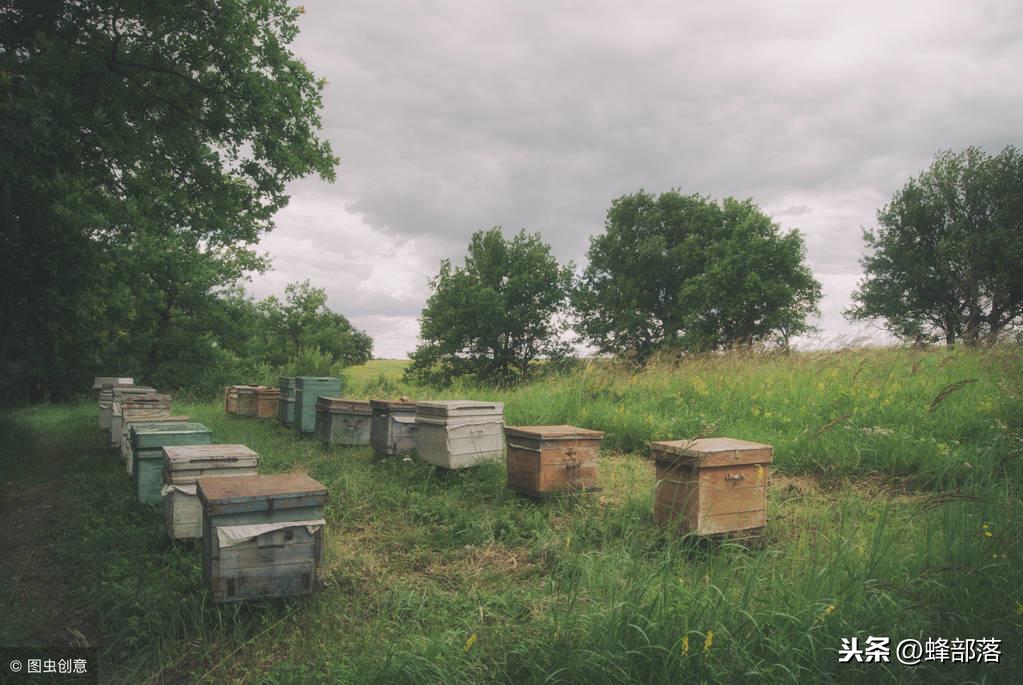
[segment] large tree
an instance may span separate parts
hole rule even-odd
[[[311,172],[332,180],[336,161],[328,144],[317,137],[322,84],[289,50],[300,11],[281,0],[211,0],[183,3],[166,0],[12,0],[0,6],[0,280],[4,285],[0,316],[16,335],[2,336],[0,372],[8,399],[67,394],[94,373],[152,372],[161,357],[161,342],[196,297],[210,299],[237,279],[241,270],[264,266],[250,247],[273,226],[273,214],[287,203],[286,183]],[[122,349],[136,349],[141,338],[150,341],[136,356],[124,357]],[[126,334],[137,339],[127,346],[114,343]],[[153,274],[138,273],[149,266],[156,268]]]
[[[564,310],[572,280],[572,265],[560,266],[541,236],[521,231],[510,240],[496,227],[487,231],[478,231],[472,236],[464,266],[455,268],[449,260],[442,261],[439,273],[430,283],[433,291],[421,316],[420,344],[413,354],[408,373],[411,377],[442,384],[457,376],[469,376],[479,381],[506,383],[530,376],[532,362],[540,358],[554,359],[565,355],[569,345],[561,338],[565,328]]]
[[[655,196],[643,191],[615,199],[607,214],[604,233],[591,238],[588,263],[572,299],[579,316],[577,331],[601,352],[634,356],[641,360],[660,350],[705,351],[775,340],[787,345],[789,338],[811,329],[806,318],[816,312],[821,289],[805,262],[805,246],[798,230],[783,231],[750,200],[740,201],[728,197],[719,203],[704,196],[674,190]]]
[[[868,253],[861,262],[865,272],[846,315],[854,319],[880,319],[897,337],[921,342],[944,340],[949,346],[960,340],[970,345],[992,340],[1023,321],[1023,155],[1011,145],[994,157],[973,146],[961,152],[943,151],[917,178],[911,178],[877,214],[878,228],[863,231]]]

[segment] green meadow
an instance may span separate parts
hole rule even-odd
[[[404,457],[376,458],[368,448],[328,447],[267,420],[227,416],[220,401],[175,403],[175,412],[209,425],[217,442],[246,444],[261,454],[261,473],[305,470],[330,488],[321,592],[307,599],[214,606],[202,587],[199,548],[167,541],[159,510],[134,504],[121,463],[97,426],[94,401],[0,413],[0,476],[5,484],[4,511],[39,501],[38,518],[13,521],[7,530],[24,529],[0,565],[5,577],[0,645],[34,644],[43,636],[73,632],[100,649],[104,682],[375,683],[1016,682],[1023,669],[1023,353],[1015,346],[983,350],[858,349],[813,353],[712,355],[638,369],[599,361],[513,389],[419,387],[403,383],[401,361],[379,361],[345,371],[346,394],[354,397],[471,398],[503,400],[507,424],[572,424],[606,431],[598,495],[533,501],[506,490],[501,463],[449,474]],[[673,536],[650,520],[655,480],[646,445],[651,440],[722,435],[774,444],[766,530],[757,541],[711,541]],[[902,639],[1000,639],[1001,663],[897,662],[893,648]],[[842,638],[891,637],[891,661],[839,663]]]

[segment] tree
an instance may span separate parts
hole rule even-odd
[[[3,393],[9,399],[63,395],[86,386],[94,373],[144,373],[160,363],[162,342],[170,333],[185,290],[209,304],[219,291],[237,281],[238,266],[264,268],[251,248],[273,225],[273,214],[287,203],[286,183],[312,172],[332,181],[337,158],[319,137],[322,83],[287,48],[296,35],[299,12],[282,0],[174,2],[170,0],[96,1],[12,0],[0,8],[0,277],[5,289],[0,315],[16,336],[5,336],[0,346],[0,375],[9,386]],[[162,280],[148,290],[133,265],[158,262]],[[123,357],[124,330],[151,343],[139,356]],[[189,281],[196,273],[204,275],[205,293]],[[176,258],[188,268],[173,269]]]
[[[421,316],[420,344],[413,354],[407,373],[410,377],[434,383],[446,383],[456,376],[469,375],[480,381],[507,383],[530,376],[532,362],[540,358],[558,358],[566,354],[569,346],[562,338],[565,327],[563,316],[572,279],[572,265],[560,266],[539,234],[528,234],[523,230],[510,240],[496,227],[473,234],[463,267],[453,267],[450,260],[443,260],[437,277],[429,281],[433,292]]]
[[[942,339],[950,346],[960,340],[969,345],[995,340],[1003,331],[1019,325],[1023,316],[1023,156],[1011,145],[994,157],[973,146],[961,152],[941,151],[927,170],[909,180],[877,214],[878,229],[863,231],[868,253],[861,261],[865,274],[853,296],[854,304],[845,314],[855,320],[882,319],[887,329],[900,338],[923,342]]]
[[[643,191],[614,200],[605,220],[605,233],[591,238],[588,264],[572,297],[579,317],[576,330],[603,353],[631,355],[642,361],[658,350],[704,351],[774,340],[786,345],[791,337],[810,330],[806,317],[816,312],[821,288],[804,261],[806,248],[798,231],[783,232],[750,200],[738,201],[729,197],[719,203],[698,194],[686,195],[675,189],[655,197]]]

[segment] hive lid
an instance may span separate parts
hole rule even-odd
[[[604,432],[561,424],[563,425],[529,426],[505,426],[505,435],[536,439],[547,440],[580,439],[603,439]]]
[[[115,386],[111,388],[112,392],[112,396],[116,399],[131,396],[150,395],[156,393],[156,389],[149,386]]]
[[[651,442],[651,450],[656,461],[675,463],[688,463],[699,466],[735,465],[770,462],[773,457],[773,449],[771,445],[724,437],[702,439]]]
[[[262,509],[323,505],[328,494],[325,486],[307,475],[296,473],[272,475],[240,476],[227,478],[219,477],[201,477],[197,480],[199,497],[207,507],[221,513],[229,513]]]
[[[397,423],[409,425],[415,428],[416,422],[416,418],[414,415],[406,414],[394,414],[390,416],[390,419]]]
[[[132,424],[131,432],[133,448],[140,449],[158,448],[173,444],[201,444],[210,442],[211,432],[205,425],[196,422],[174,423],[167,423],[151,422],[153,423]]]
[[[307,386],[310,387],[322,385],[339,384],[341,379],[334,377],[324,377],[300,376],[295,378],[296,384],[303,387]]]
[[[258,454],[246,446],[239,444],[212,444],[208,445],[169,446],[163,447],[163,456],[165,468],[171,471],[218,468],[251,468],[258,464]]]
[[[370,402],[366,401],[344,398],[338,398],[321,396],[317,398],[316,405],[317,409],[333,413],[371,414]]]
[[[392,411],[414,412],[418,403],[412,401],[390,400],[371,399],[370,402],[371,407]]]
[[[503,415],[503,402],[492,402],[468,400],[447,400],[445,401],[426,401],[417,403],[417,414],[425,416],[457,416],[480,415]]]
[[[262,386],[255,388],[255,394],[263,396],[276,396],[279,394],[277,388],[265,386]]]
[[[127,428],[148,423],[158,424],[175,423],[181,424],[190,422],[188,416],[153,415],[139,414],[133,412],[124,416],[124,422]]]
[[[96,390],[102,389],[104,384],[113,385],[130,385],[134,384],[134,379],[131,377],[95,377],[94,380],[93,389]]]

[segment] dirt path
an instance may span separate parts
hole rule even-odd
[[[95,616],[74,602],[71,592],[77,579],[77,570],[63,565],[58,552],[62,524],[69,512],[64,511],[65,501],[62,496],[65,479],[74,477],[75,464],[82,456],[57,449],[9,416],[0,425],[0,484],[0,539],[2,546],[0,557],[0,613],[4,618],[0,633],[0,643],[9,646],[94,646],[99,636]]]

